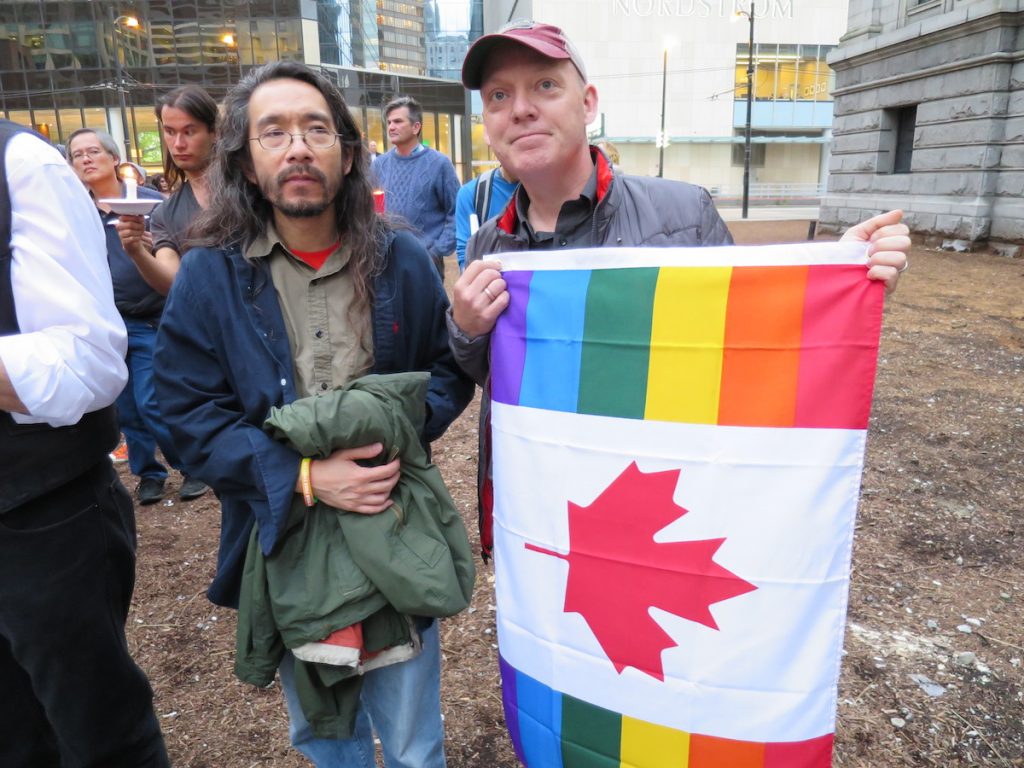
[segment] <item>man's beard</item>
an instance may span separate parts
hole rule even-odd
[[[288,203],[281,201],[273,204],[281,213],[290,218],[312,218],[318,216],[328,209],[329,205],[325,200],[320,201],[304,201],[293,203]]]
[[[282,171],[275,177],[273,186],[271,190],[262,190],[265,197],[283,214],[291,218],[310,218],[318,216],[328,209],[331,203],[328,197],[327,191],[328,181],[326,175],[313,166],[303,164],[289,167]],[[320,200],[301,200],[292,202],[283,200],[283,187],[288,178],[297,174],[307,175],[315,178],[322,186],[324,193]]]

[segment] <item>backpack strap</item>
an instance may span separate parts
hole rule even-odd
[[[482,224],[489,218],[488,213],[490,206],[492,196],[493,178],[497,169],[492,169],[479,176],[474,196],[474,210],[477,216],[478,223]]]

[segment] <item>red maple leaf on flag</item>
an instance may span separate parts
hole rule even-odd
[[[563,554],[526,543],[525,548],[564,559],[569,565],[564,610],[581,614],[618,673],[630,666],[663,682],[662,650],[678,645],[648,614],[651,606],[718,630],[709,605],[753,591],[757,588],[714,562],[713,558],[725,539],[655,543],[654,534],[689,512],[672,501],[681,470],[643,473],[633,461],[587,508],[569,502],[569,553]]]

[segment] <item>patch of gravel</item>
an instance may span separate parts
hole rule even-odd
[[[953,254],[914,248],[911,267],[887,307],[855,545],[846,653],[841,671],[834,765],[845,768],[1024,766],[1024,502],[1024,262],[985,254]],[[210,494],[193,502],[140,507],[138,581],[127,630],[131,651],[153,682],[156,706],[174,765],[180,768],[298,768],[307,762],[288,747],[286,714],[279,691],[242,685],[232,675],[235,614],[208,604],[204,594],[216,562],[220,509]],[[504,729],[495,643],[493,569],[478,561],[479,579],[471,609],[441,625],[444,661],[442,694],[450,768],[512,768],[517,764]],[[475,539],[476,403],[435,443],[435,458]],[[732,226],[739,242],[784,242],[803,239],[807,222],[738,222]]]

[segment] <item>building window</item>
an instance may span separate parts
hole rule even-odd
[[[913,105],[894,110],[895,134],[895,145],[894,152],[893,173],[911,173],[912,157],[916,125],[916,118],[917,106]]]
[[[907,24],[918,21],[921,19],[953,10],[954,5],[953,0],[905,0],[904,8],[901,18],[902,24]],[[957,5],[964,4],[958,0]]]
[[[834,86],[834,72],[827,66],[826,57],[835,46],[796,44],[780,44],[755,44],[753,63],[754,101],[832,101],[831,92]],[[746,83],[749,45],[738,43],[736,51],[736,75],[735,98],[744,101],[748,92]]]

